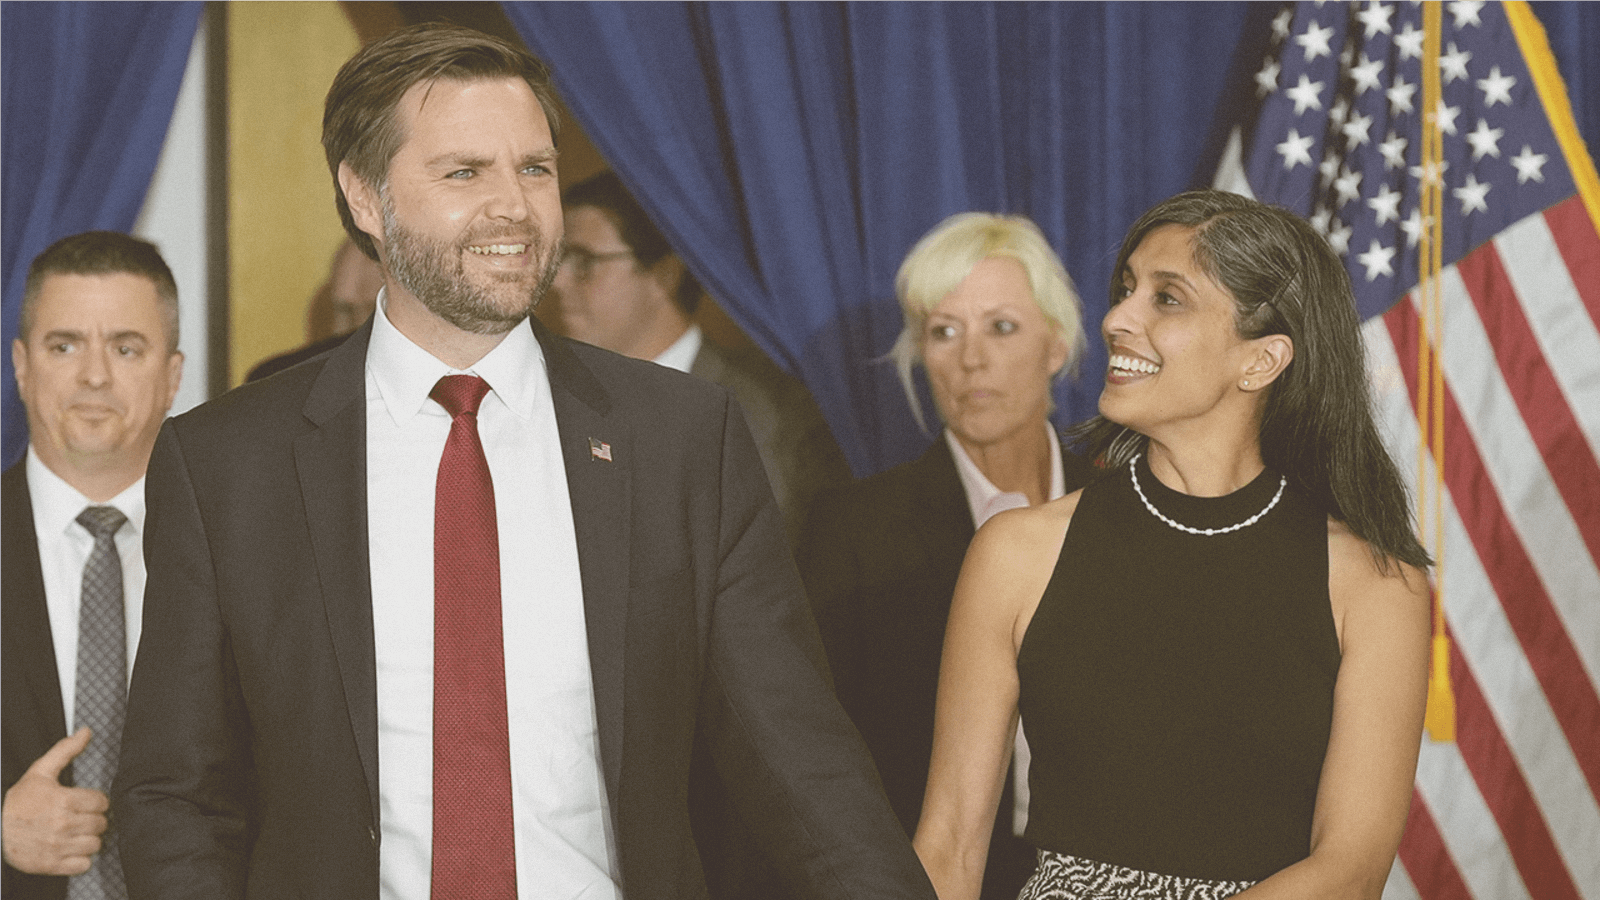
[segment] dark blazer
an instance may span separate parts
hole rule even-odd
[[[812,396],[802,382],[781,370],[760,352],[730,350],[705,339],[692,364],[689,373],[727,388],[737,401],[754,440],[784,522],[791,548],[802,533],[803,519],[819,489],[850,481],[850,470]],[[713,767],[704,737],[696,744],[691,769],[690,805],[691,820],[712,900],[785,900],[788,896],[770,863],[752,841],[750,829],[742,823]]]
[[[341,345],[350,335],[338,334],[266,359],[254,366],[246,375],[246,382],[261,380]]]
[[[56,664],[24,458],[0,475],[0,742],[3,746],[3,790],[8,791],[34,762],[67,734],[59,676]],[[0,894],[7,900],[60,900],[66,895],[66,877],[29,875],[4,865]],[[71,765],[63,771],[62,782],[71,785]]]
[[[803,520],[819,490],[850,481],[851,472],[812,396],[801,381],[787,374],[759,352],[730,351],[705,339],[690,369],[691,374],[726,387],[739,403],[766,470],[792,546],[803,532]]]
[[[796,558],[824,640],[839,698],[870,748],[893,808],[907,833],[914,833],[921,810],[933,741],[934,705],[945,630],[954,588],[974,529],[970,510],[951,452],[941,436],[916,460],[818,496]],[[1035,865],[1035,850],[1011,834],[1012,783],[1008,777],[991,845],[982,897],[1013,900]],[[1064,481],[1069,494],[1086,483],[1093,470],[1077,456],[1063,449]]]
[[[376,898],[378,891],[379,816],[373,622],[367,550],[364,365],[371,323],[327,355],[228,394],[164,425],[147,476],[145,624],[132,685],[114,808],[121,821],[123,866],[133,898]],[[706,734],[721,773],[769,848],[806,897],[933,897],[931,888],[884,799],[865,748],[827,689],[823,656],[753,444],[726,391],[697,379],[556,337],[535,324],[547,362],[577,537],[602,763],[623,884],[628,900],[704,897],[705,888],[688,821],[685,785],[696,728]],[[591,439],[609,443],[611,461],[592,455]]]

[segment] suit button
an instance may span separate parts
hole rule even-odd
[[[368,826],[369,840],[375,848],[378,844],[378,836],[376,830],[372,826]]]

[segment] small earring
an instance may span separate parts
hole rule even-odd
[[[1249,380],[1244,380],[1242,383],[1242,387],[1248,388],[1250,384]]]

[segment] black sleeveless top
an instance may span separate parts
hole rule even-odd
[[[1227,534],[1196,536],[1166,525],[1144,506],[1123,466],[1085,488],[1065,538],[1061,555],[1019,651],[1020,712],[1032,754],[1027,838],[1042,849],[1162,874],[1219,880],[1259,880],[1309,855],[1312,812],[1331,725],[1334,686],[1340,655],[1328,595],[1327,514],[1291,486],[1272,510],[1250,526]],[[1226,498],[1197,498],[1163,487],[1142,456],[1135,464],[1143,493],[1164,515],[1193,528],[1223,528],[1247,520],[1267,506],[1279,488],[1279,475],[1269,470]]]

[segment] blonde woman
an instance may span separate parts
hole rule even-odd
[[[932,744],[934,700],[945,624],[959,566],[977,526],[998,510],[1042,503],[1083,485],[1089,466],[1065,450],[1049,421],[1052,383],[1079,358],[1083,341],[1079,300],[1063,266],[1035,225],[1023,217],[967,213],[950,217],[918,242],[903,263],[896,280],[905,325],[892,353],[915,415],[922,420],[912,382],[913,367],[924,367],[944,430],[919,459],[819,497],[797,556],[824,638],[839,695],[873,753],[888,795],[909,835],[919,816]],[[1016,836],[1010,812],[994,828],[986,897],[1012,898],[1033,867],[1033,850]]]

